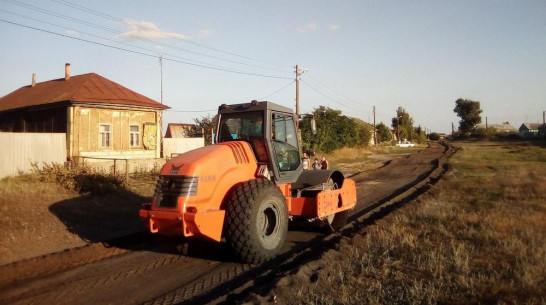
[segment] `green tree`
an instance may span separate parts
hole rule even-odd
[[[392,118],[392,127],[397,131],[397,135],[399,135],[399,140],[404,139],[413,140],[415,135],[413,127],[413,120],[403,107],[398,107],[396,114],[396,117]]]
[[[382,122],[376,127],[377,129],[377,143],[385,142],[386,141],[390,141],[393,139],[391,131],[388,126],[387,126]]]
[[[488,129],[484,128],[476,128],[472,131],[471,136],[474,137],[481,139],[491,139],[495,137],[498,133],[498,131],[493,127],[489,127]]]
[[[413,141],[414,141],[420,144],[425,144],[427,139],[426,140],[426,135],[425,133],[420,126],[415,128],[414,129],[413,135],[412,137]]]
[[[440,135],[438,133],[434,132],[433,132],[429,134],[429,139],[433,141],[438,141],[440,139]]]
[[[459,99],[455,102],[457,106],[453,109],[461,119],[459,123],[459,131],[462,136],[467,136],[472,133],[475,129],[477,125],[481,123],[481,115],[482,111],[480,108],[480,101],[475,101],[463,99]]]
[[[329,152],[347,146],[351,147],[358,146],[363,146],[368,144],[371,138],[371,134],[364,124],[346,116],[342,115],[340,110],[335,110],[324,106],[320,106],[313,111],[313,116],[316,122],[317,130],[316,134],[311,134],[310,122],[310,118],[307,117],[301,120],[299,125],[302,135],[303,149],[313,149],[319,151]]]
[[[211,116],[209,113],[209,115],[201,117],[202,118],[195,118],[193,119],[196,124],[196,126],[192,129],[194,135],[201,134],[204,130],[205,145],[209,145],[212,144],[212,130],[216,128],[218,115]]]

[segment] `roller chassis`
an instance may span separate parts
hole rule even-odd
[[[303,171],[295,130],[295,118],[290,109],[271,103],[254,101],[250,104],[222,105],[219,109],[218,131],[216,139],[219,143],[182,154],[167,162],[161,170],[156,191],[151,204],[144,205],[140,212],[140,217],[151,233],[209,239],[220,242],[223,236],[228,245],[239,258],[250,263],[259,263],[269,260],[279,252],[284,242],[289,222],[293,217],[324,221],[332,231],[341,229],[344,225],[349,211],[356,205],[356,189],[354,181],[347,179],[337,170]],[[257,118],[263,120],[259,135],[250,136],[246,123]]]

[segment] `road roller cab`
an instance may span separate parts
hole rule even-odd
[[[219,106],[216,144],[200,148],[180,155],[166,162],[160,172],[152,202],[140,209],[140,217],[152,233],[209,239],[219,241],[224,237],[227,243],[241,259],[251,263],[259,263],[270,259],[276,255],[284,242],[289,222],[293,217],[322,220],[333,230],[339,230],[345,224],[349,210],[356,204],[356,191],[354,182],[335,170],[303,171],[296,124],[297,118],[290,109],[273,103],[253,101],[245,104],[225,105]]]

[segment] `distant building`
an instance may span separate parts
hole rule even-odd
[[[175,123],[169,123],[163,141],[163,157],[172,157],[191,150],[205,146],[205,140],[201,130],[196,132],[197,125],[193,124]]]
[[[519,133],[520,137],[528,139],[531,138],[536,138],[540,136],[539,129],[542,131],[543,129],[543,124],[535,123],[524,123],[520,126],[519,131]]]
[[[375,125],[366,122],[358,118],[354,118],[354,117],[350,119],[352,119],[357,123],[363,125],[368,132],[369,132],[370,138],[369,142],[367,144],[370,146],[374,146],[375,141],[374,126]]]
[[[201,136],[201,131],[198,131],[198,135],[194,135],[194,130],[196,129],[196,125],[194,124],[176,123],[169,123],[166,131],[165,138],[188,138],[196,136]]]
[[[162,111],[171,107],[166,106],[94,73],[70,76],[70,64],[65,66],[65,77],[36,84],[34,76],[32,84],[16,90],[0,99],[0,132],[48,133],[66,133],[67,156],[68,160],[76,160],[80,157],[99,157],[137,159],[159,158],[161,151],[161,137]]]
[[[501,136],[505,136],[516,135],[518,134],[518,129],[510,124],[509,122],[504,122],[500,124],[482,124],[478,125],[478,128],[483,129],[494,129],[497,134]]]

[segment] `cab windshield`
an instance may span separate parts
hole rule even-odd
[[[219,126],[219,133],[218,142],[223,142],[237,140],[250,140],[251,137],[258,137],[263,138],[264,133],[262,112],[255,112],[231,113],[226,114],[222,114]]]
[[[268,163],[268,156],[265,144],[264,128],[263,121],[263,113],[259,111],[253,112],[231,113],[221,115],[218,134],[218,143],[230,141],[241,140],[249,142],[259,163]]]

